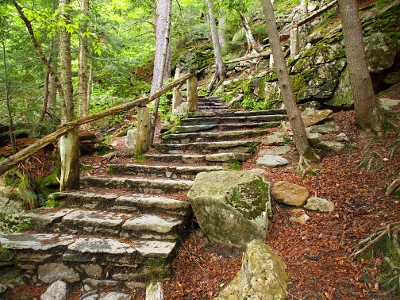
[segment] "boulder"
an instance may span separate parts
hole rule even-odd
[[[307,127],[320,123],[322,123],[332,118],[332,110],[327,109],[321,110],[306,109],[301,115],[303,120],[304,126]],[[291,130],[291,126],[289,122],[287,121],[282,123],[282,127],[286,129],[287,130]]]
[[[270,185],[265,181],[263,177],[248,171],[216,171],[214,172],[202,172],[197,175],[193,185],[188,193],[188,197],[199,225],[203,231],[211,241],[224,244],[240,247],[244,247],[253,240],[265,241],[268,224],[268,217],[270,213]]]
[[[63,264],[59,263],[48,263],[50,264],[40,265],[38,268],[38,278],[42,281],[46,283],[50,283],[54,282],[58,280],[62,280],[67,282],[72,283],[76,282],[80,280],[80,278],[79,274],[74,271],[73,269],[69,268]]]
[[[49,286],[45,293],[41,295],[40,299],[43,300],[66,300],[67,298],[67,285],[65,282],[58,280]]]
[[[387,98],[379,98],[378,101],[378,103],[381,108],[382,109],[388,111],[393,107],[400,104],[400,100],[391,99]]]
[[[277,132],[267,136],[261,140],[261,142],[263,145],[272,146],[281,146],[291,142],[291,139],[284,134],[280,132]]]
[[[389,35],[385,33],[380,32],[376,32],[364,38],[365,49],[366,53],[366,59],[368,64],[368,68],[371,73],[379,73],[388,69],[394,64],[394,60],[396,55],[396,51],[394,50],[393,43]]]
[[[323,150],[335,152],[339,152],[346,146],[342,143],[337,141],[321,141],[316,147]]]
[[[324,102],[325,105],[330,107],[341,108],[349,108],[353,107],[354,103],[354,101],[350,84],[349,73],[349,69],[346,67],[344,71],[341,73],[339,82],[338,86],[335,91],[332,98],[327,101]]]
[[[278,255],[271,250],[265,243],[256,240],[248,244],[246,251],[243,255],[242,262],[242,267],[230,284],[225,288],[215,300],[241,300],[245,299],[260,300],[272,300],[285,299],[287,294],[286,290],[287,286],[288,277],[285,271],[286,266]]]
[[[304,187],[284,181],[281,181],[274,184],[272,190],[272,196],[275,201],[281,202],[287,205],[294,206],[302,206],[306,201],[309,196],[308,190]]]
[[[185,103],[181,103],[176,109],[173,109],[171,114],[180,117],[184,117],[188,115],[189,113],[189,107],[187,102],[183,102]]]
[[[291,151],[291,147],[289,146],[278,146],[280,147],[276,147],[268,149],[264,149],[260,150],[258,154],[261,156],[266,155],[282,155],[287,153]]]

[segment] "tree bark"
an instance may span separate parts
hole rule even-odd
[[[87,18],[89,14],[89,0],[81,0],[81,10],[83,17],[81,24],[80,34],[79,41],[79,55],[78,62],[79,66],[78,75],[78,117],[80,118],[88,115],[89,104],[88,101],[88,53],[88,39],[86,34],[88,30],[88,22]],[[87,129],[85,125],[83,129]]]
[[[168,60],[170,52],[170,43],[169,39],[170,37],[171,15],[171,0],[159,0],[158,2],[157,11],[158,15],[156,23],[156,50],[154,62],[154,66],[152,84],[151,91],[152,93],[160,88],[163,84],[168,79],[168,75],[166,75],[166,70],[170,68],[166,66],[170,64]],[[159,104],[159,99],[156,99],[154,103],[151,121],[151,133],[150,137],[151,141],[153,140],[157,117]]]
[[[225,78],[225,68],[222,57],[221,48],[219,41],[217,28],[215,19],[214,14],[214,7],[213,0],[208,0],[208,11],[210,26],[212,40],[215,60],[216,70],[214,77],[211,81],[207,88],[209,92],[211,91],[215,82],[217,82],[217,84],[222,83]]]
[[[197,77],[192,77],[188,79],[187,84],[188,102],[188,106],[189,112],[194,112],[198,111],[198,97],[197,90],[198,82],[196,78]]]
[[[303,156],[309,156],[311,149],[308,141],[304,124],[293,93],[289,75],[283,53],[280,45],[279,36],[274,15],[273,7],[270,0],[261,0],[266,19],[267,29],[273,55],[275,60],[278,80],[282,95],[284,104],[287,111],[290,124],[292,128],[294,141],[298,152]]]
[[[73,189],[79,189],[79,174],[80,170],[79,163],[79,140],[77,128],[74,128],[65,135],[60,138],[61,173],[60,184],[60,189],[61,191]],[[66,30],[66,26],[61,26],[60,31],[60,76],[63,93],[61,118],[62,124],[73,121],[74,117],[73,86],[72,81],[71,45],[71,35]],[[67,25],[70,21],[70,15],[67,6],[70,4],[70,0],[59,0],[60,12],[59,19]]]
[[[150,139],[152,127],[151,126],[151,117],[147,107],[145,106],[141,106],[137,114],[137,124],[136,145],[135,152],[136,156],[141,155],[147,152],[151,144],[151,140]]]
[[[381,132],[381,112],[377,104],[377,99],[374,92],[371,79],[366,60],[366,56],[363,41],[363,34],[358,12],[358,8],[356,0],[339,0],[339,6],[347,60],[348,64],[350,84],[354,100],[355,116],[355,120],[360,128],[367,131],[372,130],[376,132]]]
[[[175,87],[173,90],[172,106],[172,110],[176,109],[182,102],[182,94],[180,90],[180,87]],[[180,69],[176,67],[174,79],[179,79],[180,75]]]

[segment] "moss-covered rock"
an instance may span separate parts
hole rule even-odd
[[[270,214],[270,185],[261,177],[251,172],[245,171],[219,171],[215,172],[203,172],[198,174],[193,185],[188,194],[188,197],[198,222],[203,231],[212,241],[224,244],[232,245],[243,247],[251,241],[255,239],[265,241],[268,224],[268,214]]]

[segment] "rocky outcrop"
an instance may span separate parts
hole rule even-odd
[[[286,267],[280,257],[271,250],[265,243],[258,241],[252,241],[247,247],[246,251],[243,255],[242,262],[242,267],[230,284],[225,288],[215,300],[241,300],[245,299],[262,300],[272,300],[285,299],[287,294],[286,292],[288,277],[285,271]]]
[[[188,193],[188,197],[191,204],[198,223],[205,234],[214,242],[242,247],[246,246],[249,242],[255,239],[261,241],[265,241],[268,224],[268,216],[270,213],[270,186],[262,177],[247,171],[218,171],[209,173],[203,172],[198,174],[192,187]]]

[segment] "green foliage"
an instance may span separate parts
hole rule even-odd
[[[0,232],[4,233],[5,234],[9,233],[18,232],[24,229],[25,228],[29,227],[29,219],[25,217],[20,213],[16,213],[19,211],[19,208],[14,205],[12,202],[8,204],[0,207]]]
[[[375,5],[376,5],[377,8],[381,8],[393,2],[392,0],[377,0]]]
[[[254,110],[267,110],[271,108],[271,104],[269,101],[265,100],[261,101],[250,96],[245,96],[245,97],[241,104],[242,107],[247,109]]]
[[[45,206],[51,208],[59,207],[64,205],[64,202],[55,200],[56,199],[50,198],[46,201]]]
[[[238,160],[232,159],[228,162],[229,169],[234,170],[241,170],[241,164]]]
[[[147,160],[146,156],[143,154],[138,154],[140,155],[135,155],[135,158],[134,156],[133,161],[138,162],[146,162]]]

